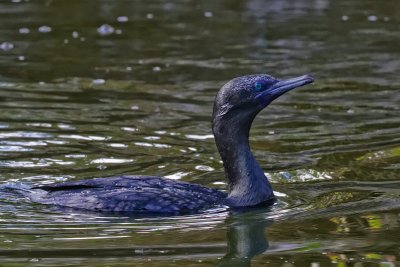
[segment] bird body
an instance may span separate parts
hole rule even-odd
[[[34,202],[43,204],[58,205],[88,210],[107,212],[162,213],[177,213],[181,214],[188,213],[197,212],[218,204],[222,204],[227,194],[216,189],[210,188],[196,184],[153,176],[119,176],[117,177],[97,178],[77,181],[58,183],[34,187],[31,188],[31,192],[28,196]]]
[[[212,118],[212,128],[218,150],[223,162],[228,188],[227,193],[200,185],[152,176],[125,176],[102,178],[98,178],[24,188],[21,192],[34,202],[65,207],[105,212],[155,213],[178,214],[198,212],[215,206],[222,205],[234,208],[243,208],[262,205],[270,205],[275,199],[272,188],[262,169],[252,154],[249,144],[249,132],[253,121],[257,114],[275,99],[290,90],[313,82],[313,78],[307,75],[291,79],[280,81],[267,74],[255,74],[236,78],[230,81],[221,88],[215,99]]]

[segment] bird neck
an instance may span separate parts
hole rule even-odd
[[[252,119],[241,122],[236,119],[232,124],[229,119],[226,120],[213,120],[213,130],[217,147],[222,159],[225,171],[225,175],[229,185],[229,193],[226,201],[228,206],[240,207],[257,205],[270,200],[274,199],[272,188],[263,171],[254,157],[249,146],[249,135]]]

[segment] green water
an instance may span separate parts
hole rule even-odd
[[[276,101],[258,116],[251,131],[251,145],[258,161],[270,177],[279,200],[274,207],[239,214],[217,209],[201,215],[149,218],[55,210],[3,192],[0,198],[0,266],[341,266],[398,266],[400,261],[400,104],[400,32],[400,5],[398,1],[349,0],[345,1],[316,0],[276,1],[249,0],[198,1],[192,0],[152,1],[0,0],[0,182],[44,183],[123,174],[153,174],[225,189],[223,170],[211,133],[210,120],[213,99],[218,89],[231,78],[245,74],[266,72],[282,79],[311,72],[317,80],[314,84],[289,93]]]

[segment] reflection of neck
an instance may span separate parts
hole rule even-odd
[[[225,171],[226,178],[229,185],[229,194],[227,200],[227,205],[239,207],[244,206],[253,206],[272,199],[273,195],[272,189],[270,184],[265,176],[263,171],[255,159],[250,149],[249,142],[249,131],[253,120],[256,114],[254,116],[246,117],[234,116],[227,118],[214,118],[213,125],[213,130],[217,147],[222,159]],[[235,118],[234,120],[229,118]]]
[[[219,267],[231,266],[240,267],[251,266],[251,259],[255,256],[260,254],[267,250],[269,245],[265,235],[265,228],[270,222],[258,219],[250,219],[243,218],[233,222],[229,226],[227,233],[227,237],[228,247],[226,255],[223,258],[217,265]],[[247,214],[242,214],[239,216],[246,215]]]

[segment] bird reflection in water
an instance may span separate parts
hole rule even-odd
[[[218,267],[242,267],[251,266],[251,262],[252,258],[266,251],[269,247],[268,239],[266,233],[266,228],[272,224],[272,220],[266,219],[261,216],[266,213],[264,208],[261,213],[259,208],[248,211],[242,211],[232,212],[226,220],[227,230],[227,251],[225,255],[216,265]]]

